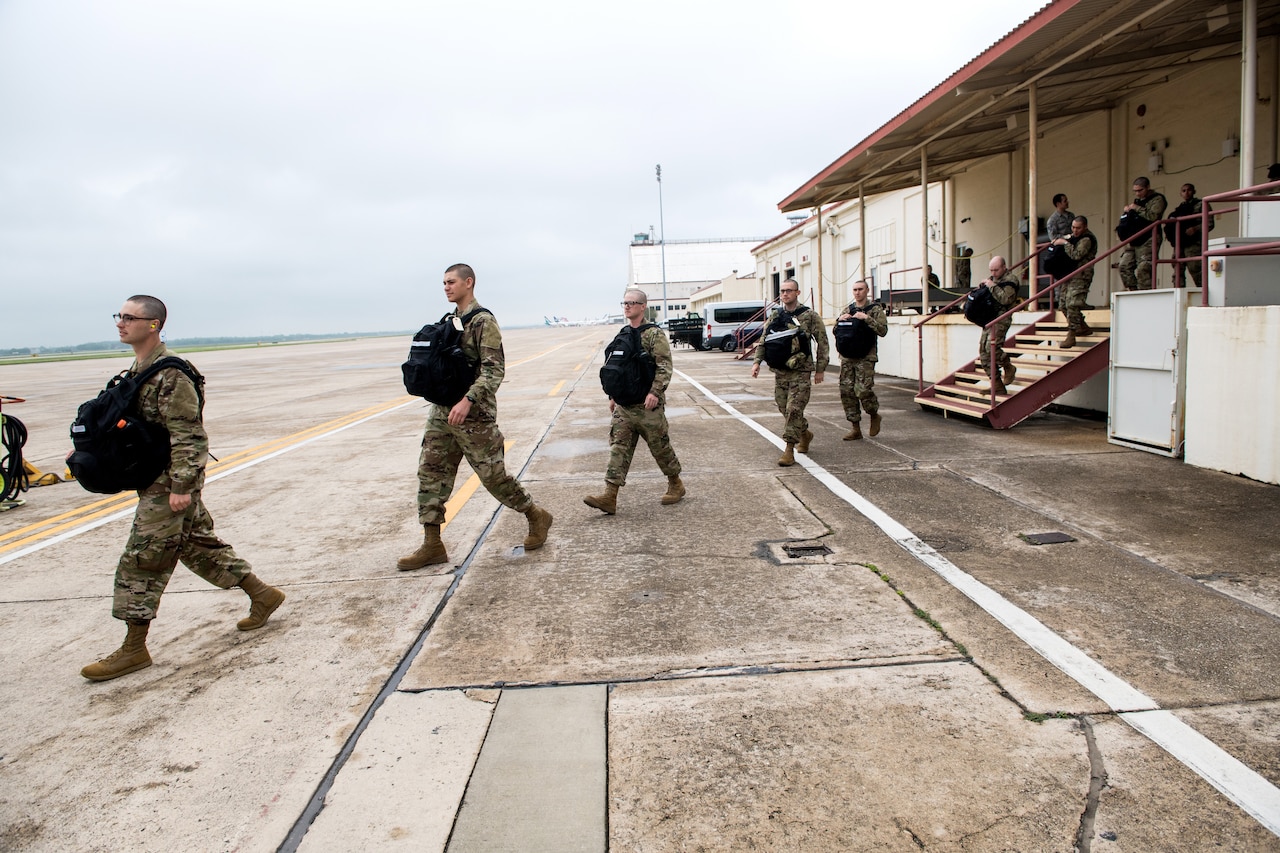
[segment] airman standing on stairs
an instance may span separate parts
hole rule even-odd
[[[1098,245],[1096,236],[1088,229],[1088,219],[1082,215],[1071,220],[1071,237],[1054,239],[1054,244],[1064,246],[1067,254],[1077,265],[1077,269],[1060,288],[1059,301],[1068,323],[1068,333],[1065,339],[1058,345],[1062,348],[1071,348],[1075,345],[1077,336],[1087,336],[1093,334],[1083,317],[1083,308],[1087,300],[1094,274],[1094,266],[1079,271],[1078,267],[1096,258]]]
[[[981,370],[990,375],[992,386],[996,394],[1005,394],[1007,385],[1014,381],[1016,370],[1009,355],[1003,349],[1005,338],[1013,318],[1007,316],[988,329],[984,328],[980,339],[977,363]],[[1009,270],[1003,256],[993,256],[989,263],[989,277],[982,284],[987,285],[993,297],[1000,306],[1006,310],[1017,302],[1019,283],[1017,276]],[[995,364],[989,364],[991,340],[995,342]]]

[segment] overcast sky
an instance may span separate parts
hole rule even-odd
[[[110,317],[133,292],[156,294],[170,306],[169,337],[412,329],[448,310],[440,285],[444,267],[461,260],[477,268],[477,297],[507,325],[537,323],[545,314],[584,318],[618,310],[632,234],[660,225],[655,165],[660,162],[666,239],[768,237],[787,228],[777,202],[1044,5],[1023,0],[867,2],[863,0],[578,2],[178,0],[0,0],[0,347],[72,344],[115,337]]]

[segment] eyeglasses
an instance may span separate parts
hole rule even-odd
[[[621,304],[624,307],[632,307],[646,304],[647,303],[636,301],[622,301]]]
[[[139,317],[128,314],[117,313],[112,315],[113,319],[117,322],[129,323],[138,320],[153,320],[156,318],[143,317]]]
[[[781,288],[780,291],[782,293],[798,293],[800,289],[796,288]]]

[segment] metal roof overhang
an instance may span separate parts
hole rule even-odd
[[[982,160],[1027,145],[1030,88],[1034,83],[1038,136],[1090,113],[1110,109],[1124,99],[1189,72],[1199,64],[1241,55],[1242,36],[1241,3],[1198,0],[1055,0],[780,202],[781,211],[804,209],[920,185],[921,151],[925,152],[930,181],[946,180]],[[1280,33],[1280,0],[1257,0],[1258,39]]]

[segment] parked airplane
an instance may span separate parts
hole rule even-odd
[[[593,319],[572,320],[564,317],[556,317],[554,316],[549,318],[544,315],[544,325],[554,327],[572,327],[610,324],[616,322],[623,322],[622,318],[614,318],[606,314],[599,318]]]

